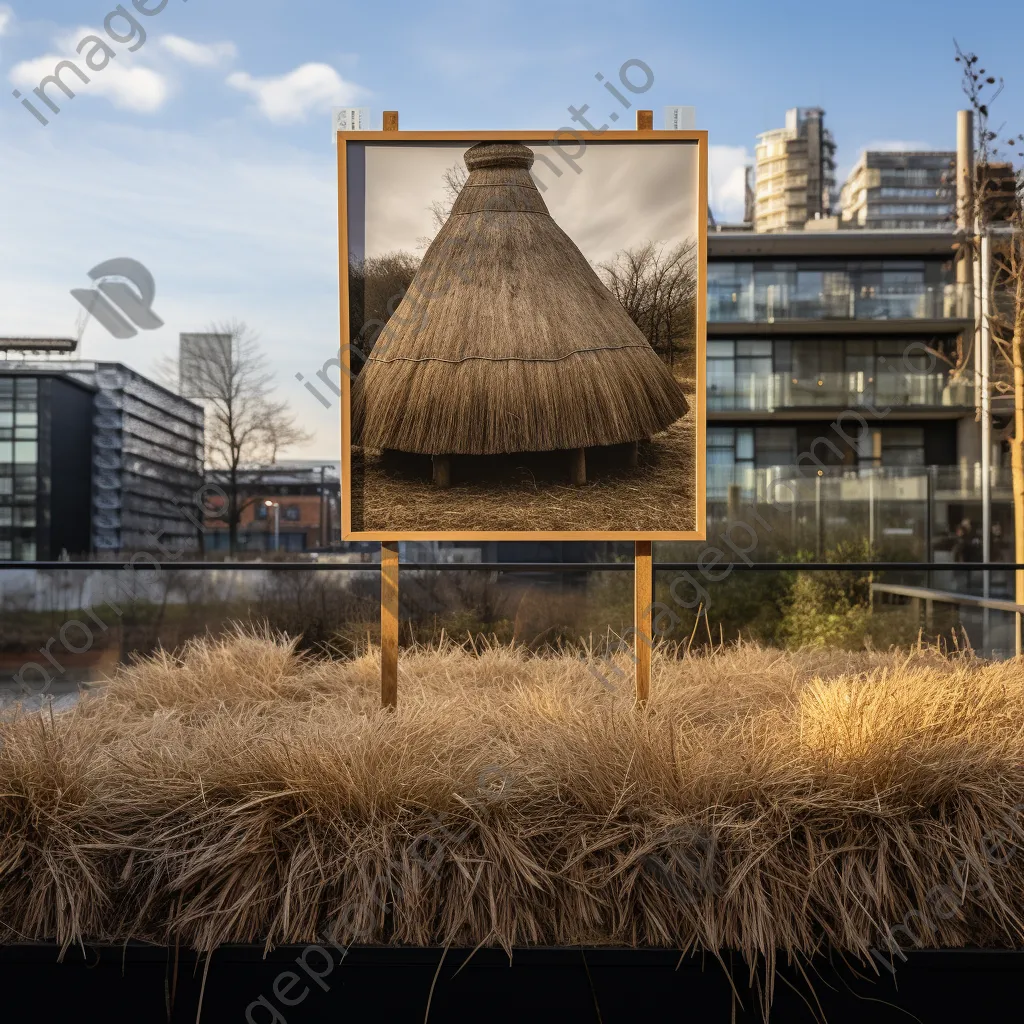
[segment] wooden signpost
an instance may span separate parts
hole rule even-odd
[[[391,541],[381,543],[381,702],[383,707],[396,709],[398,701],[399,607],[399,542]],[[635,695],[638,704],[645,704],[649,698],[651,679],[651,656],[653,644],[652,611],[654,585],[652,547],[651,540],[634,541],[634,627]],[[639,109],[636,114],[637,130],[653,130],[653,111]],[[383,131],[398,131],[399,116],[397,111],[383,111]]]
[[[653,588],[654,589],[652,541],[634,541],[634,626],[635,696],[638,704],[644,704],[649,698],[651,677],[651,658],[653,643],[652,620]],[[653,110],[637,110],[636,115],[636,130],[653,130]]]
[[[382,542],[381,549],[381,701],[383,707],[397,708],[398,694],[399,616],[399,542]],[[397,111],[383,111],[383,130],[397,132],[399,128],[399,116]]]

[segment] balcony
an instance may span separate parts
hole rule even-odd
[[[981,502],[982,476],[980,463],[955,466],[830,466],[819,472],[813,465],[796,466],[786,465],[757,467],[747,464],[710,464],[707,468],[707,496],[709,501],[723,501],[730,497],[730,490],[737,491],[734,496],[745,502],[784,504],[815,503],[823,498],[837,503],[884,500],[899,503],[919,501],[973,503]],[[990,475],[993,500],[1012,506],[1012,475],[1009,467],[991,466]]]
[[[968,286],[954,284],[932,285],[907,283],[896,286],[843,286],[837,283],[825,290],[807,289],[782,283],[751,286],[747,283],[712,278],[709,283],[708,318],[710,322],[774,322],[780,320],[914,320],[969,319],[972,315],[972,289]]]
[[[953,381],[944,373],[883,373],[872,378],[861,372],[839,373],[832,372],[806,378],[781,373],[738,375],[731,378],[709,379],[707,391],[707,411],[754,412],[815,408],[954,408],[959,409],[974,408],[974,384],[961,380]]]

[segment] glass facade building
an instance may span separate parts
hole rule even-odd
[[[841,195],[842,220],[858,227],[886,230],[903,229],[949,229],[955,219],[955,179],[956,153],[951,151],[890,152],[866,151],[861,156],[842,188]]]
[[[203,409],[120,364],[59,361],[37,364],[11,362],[0,368],[0,559],[47,560],[154,549],[160,543],[170,550],[195,551],[198,545],[196,495],[203,483]]]
[[[972,295],[955,281],[952,233],[837,231],[765,236],[714,234],[709,237],[707,381],[709,502],[723,501],[736,490],[752,499],[764,486],[765,476],[859,476],[891,471],[901,475],[931,466],[968,469],[979,460],[973,373],[951,373],[973,330]],[[844,413],[851,426],[839,433],[830,427]],[[857,429],[855,414],[869,427]]]

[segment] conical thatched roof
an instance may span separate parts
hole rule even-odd
[[[493,454],[581,448],[637,441],[665,429],[689,410],[679,385],[573,242],[555,223],[530,175],[533,153],[520,143],[481,143],[468,150],[464,158],[470,173],[448,219],[425,254],[413,284],[381,335],[353,386],[353,440],[370,448],[433,454]]]

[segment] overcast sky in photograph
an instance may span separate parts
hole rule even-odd
[[[684,143],[607,143],[588,144],[577,162],[578,174],[552,155],[545,144],[526,144],[561,170],[560,176],[539,158],[533,166],[534,177],[543,188],[542,197],[554,219],[592,263],[604,262],[623,249],[651,241],[670,248],[695,236],[699,159],[696,145]],[[419,254],[423,240],[437,234],[431,204],[445,199],[444,172],[457,164],[464,170],[463,156],[470,143],[449,145],[370,145],[366,147],[365,253],[369,257],[400,249]]]
[[[952,39],[981,54],[984,67],[1008,80],[993,110],[993,123],[1024,131],[1024,77],[1019,52],[1024,10],[1018,0],[989,0],[981,14],[947,0],[865,0],[855,7],[780,0],[770,5],[744,0],[725,5],[682,0],[590,0],[395,1],[385,6],[308,0],[146,0],[136,18],[146,38],[116,19],[111,29],[127,42],[107,41],[114,55],[101,70],[86,70],[79,48],[117,6],[114,0],[0,0],[0,73],[8,87],[0,104],[0,335],[74,335],[81,308],[69,292],[89,286],[88,270],[113,257],[131,257],[147,265],[157,283],[154,308],[166,327],[118,342],[91,320],[82,339],[83,357],[120,360],[151,373],[160,356],[176,350],[178,333],[202,331],[213,321],[244,319],[261,337],[279,388],[315,438],[297,457],[329,457],[338,453],[337,404],[325,410],[294,377],[311,377],[338,349],[337,180],[329,108],[366,105],[377,127],[384,109],[398,109],[404,130],[555,129],[571,125],[570,106],[599,126],[618,112],[616,127],[630,127],[637,107],[653,109],[659,127],[667,104],[695,105],[697,125],[710,133],[710,200],[717,217],[733,220],[742,213],[743,165],[751,161],[757,133],[783,125],[786,107],[820,105],[837,142],[841,176],[864,148],[953,148],[956,109],[963,105]],[[44,127],[12,92],[28,97],[63,58],[74,58],[89,82],[64,72],[75,99],[49,89],[61,108]],[[608,230],[610,209],[581,204],[582,224],[561,223],[576,240]],[[629,59],[649,66],[654,82],[640,95],[628,91],[618,72]],[[582,196],[601,181],[585,169],[574,183]],[[631,105],[625,109],[607,87],[613,85]]]

